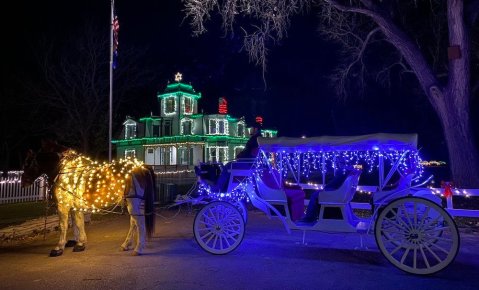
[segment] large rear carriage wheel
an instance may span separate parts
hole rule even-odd
[[[456,224],[449,214],[442,207],[431,201],[423,198],[413,197],[404,197],[393,201],[382,210],[375,223],[375,236],[376,242],[381,252],[393,265],[402,270],[409,273],[421,275],[433,274],[443,269],[453,262],[459,250],[459,233]]]
[[[226,254],[236,249],[241,243],[244,237],[245,229],[245,223],[244,218],[237,208],[237,207],[227,202],[219,201],[215,201],[204,206],[196,215],[193,228],[195,238],[199,245],[206,251],[213,254]]]

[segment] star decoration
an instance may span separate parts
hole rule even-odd
[[[182,74],[178,72],[175,76],[175,81],[180,82],[182,79]]]

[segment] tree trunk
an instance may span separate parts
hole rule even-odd
[[[472,187],[479,188],[479,158],[471,128],[470,117],[470,48],[467,30],[464,19],[464,5],[462,0],[448,0],[447,4],[449,39],[449,46],[455,47],[459,50],[459,54],[449,58],[449,76],[447,86],[443,91],[443,98],[434,98],[436,104],[438,104],[437,111],[441,118],[449,153],[449,162],[453,180],[458,187]]]
[[[461,112],[454,108],[450,108],[449,111],[446,107],[446,110],[442,110],[438,113],[440,117],[444,130],[445,138],[447,144],[449,156],[449,166],[451,171],[453,184],[460,188],[479,188],[479,158],[476,147],[475,148],[470,126],[468,109]],[[450,99],[454,97],[453,93],[444,95],[445,99]]]

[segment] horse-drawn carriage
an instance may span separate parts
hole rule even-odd
[[[297,138],[259,138],[260,151],[255,160],[235,160],[225,165],[211,164],[202,164],[197,171],[200,193],[209,197],[211,201],[198,212],[194,221],[194,236],[199,245],[205,250],[213,254],[226,254],[237,248],[243,240],[248,213],[244,202],[249,202],[268,216],[279,219],[288,232],[292,230],[355,233],[362,232],[373,233],[379,250],[393,265],[404,271],[415,274],[431,274],[443,269],[453,261],[459,250],[459,234],[454,221],[441,205],[441,199],[425,188],[420,188],[425,182],[420,183],[423,171],[417,149],[417,135],[395,134],[373,134],[364,136]],[[359,180],[363,175],[365,179],[375,176],[378,180],[372,196],[370,217],[357,217],[351,206],[351,202],[358,189]],[[305,191],[309,188],[316,188],[316,197],[309,200],[320,209],[316,221],[304,223],[301,219],[307,201]],[[338,187],[328,190],[327,181],[342,171],[344,177]],[[396,183],[391,189],[387,186],[395,177]]]

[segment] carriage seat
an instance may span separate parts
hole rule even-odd
[[[283,196],[286,195],[286,199],[291,217],[293,221],[299,220],[303,216],[304,212],[304,205],[305,193],[300,186],[291,185],[283,184],[283,186],[279,185],[280,178],[279,171],[272,169],[273,170],[264,169],[261,173],[259,183],[260,194],[266,201],[272,197],[280,198],[282,194]],[[273,195],[275,192],[276,196]],[[285,192],[283,194],[280,192]]]
[[[411,186],[412,180],[414,176],[414,174],[404,174],[406,175],[401,175],[395,187],[388,189],[382,188],[384,189],[376,191],[373,195],[373,203],[376,203],[375,204],[384,202],[386,198],[390,197],[391,198],[395,198],[400,196],[396,196],[396,193],[401,195],[402,196],[409,194],[409,189]]]
[[[318,203],[347,203],[351,201],[356,191],[362,170],[352,169],[347,175],[344,181],[339,188],[334,190],[330,190],[324,189],[326,190],[320,192],[318,198]]]
[[[213,192],[228,192],[228,186],[230,182],[230,178],[235,171],[240,171],[249,170],[252,168],[254,160],[255,159],[251,160],[238,160],[230,162],[225,165],[218,163],[210,163],[212,164],[203,163],[198,166],[195,166],[195,172],[200,182],[202,182],[210,187]]]

